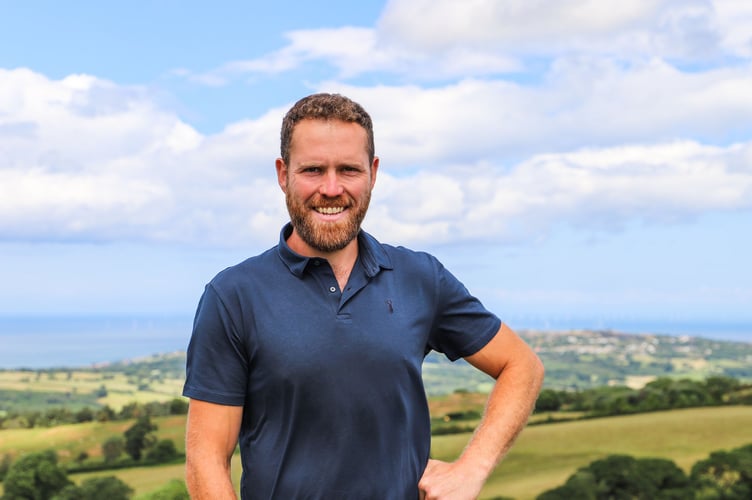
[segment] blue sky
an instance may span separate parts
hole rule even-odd
[[[752,5],[745,1],[639,0],[617,4],[587,0],[501,1],[397,0],[389,2],[183,2],[163,0],[112,5],[100,2],[4,2],[0,19],[0,297],[1,315],[108,314],[191,315],[205,283],[219,270],[275,244],[287,212],[273,173],[282,114],[297,98],[316,91],[339,91],[361,102],[373,115],[381,170],[364,228],[384,241],[433,252],[491,308],[513,325],[534,319],[582,317],[593,326],[616,326],[622,320],[750,322],[752,313]]]

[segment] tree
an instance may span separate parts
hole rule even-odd
[[[152,433],[157,430],[157,426],[152,423],[149,416],[145,415],[137,419],[136,423],[124,432],[125,440],[125,451],[135,460],[140,460],[143,450],[154,444],[156,438]]]
[[[84,407],[77,412],[76,411],[75,417],[75,421],[78,423],[88,422],[93,421],[94,417],[93,411],[88,407]]]
[[[0,481],[3,481],[9,470],[12,463],[12,458],[10,454],[6,453],[3,458],[0,462]]]
[[[41,418],[41,413],[38,411],[27,412],[24,416],[26,421],[26,427],[30,429],[35,427],[37,423]]]
[[[107,397],[108,393],[108,391],[105,385],[101,384],[99,388],[93,393],[95,397],[99,399]]]
[[[105,407],[100,408],[97,412],[95,416],[98,422],[105,422],[110,421],[115,419],[116,415],[115,411],[108,405],[103,406]]]
[[[152,417],[159,416],[165,416],[169,415],[169,404],[165,402],[153,401],[144,405],[144,410],[146,414]]]
[[[539,395],[535,405],[535,411],[538,412],[557,411],[561,408],[562,402],[558,392],[551,389],[543,389]]]
[[[654,492],[646,478],[642,477],[636,459],[630,456],[622,455],[613,455],[593,462],[586,468],[594,474],[596,482],[597,498],[654,498]]]
[[[46,427],[61,425],[74,422],[75,420],[73,413],[65,407],[61,407],[59,408],[52,408],[46,411],[41,420],[41,425]],[[40,422],[36,424],[39,426]]]
[[[156,443],[148,452],[146,456],[147,460],[158,463],[168,462],[176,458],[178,454],[176,447],[173,441],[169,439],[164,439]]]
[[[752,444],[747,446],[735,449],[729,452],[721,451],[711,453],[709,457],[696,463],[692,468],[690,477],[699,493],[697,498],[710,499],[722,499],[727,500],[752,498]]]
[[[713,376],[707,378],[705,382],[705,386],[708,393],[715,403],[724,403],[724,397],[730,396],[732,393],[740,388],[741,382],[733,378],[724,376]]]
[[[142,405],[134,401],[123,406],[118,414],[118,418],[122,419],[139,418],[145,415]]]
[[[65,471],[57,464],[57,454],[52,449],[44,452],[30,454],[19,458],[11,466],[3,482],[4,490],[3,500],[46,500],[51,498],[58,492],[71,483]]]
[[[656,492],[655,498],[683,500],[687,498],[692,498],[690,481],[686,474],[673,461],[659,458],[646,458],[637,460],[639,474],[646,478]]]
[[[596,500],[596,484],[595,479],[592,473],[584,469],[581,469],[571,476],[564,485],[547,491],[538,496],[536,500],[569,500],[573,499],[584,500]]]
[[[174,398],[176,399],[171,400],[169,404],[170,409],[169,412],[172,415],[183,415],[187,414],[188,408],[188,402],[184,400],[179,398]]]
[[[190,498],[184,481],[178,479],[174,479],[158,490],[145,497],[144,500],[189,500]]]
[[[624,455],[612,455],[600,460],[594,461],[571,476],[563,486],[547,491],[539,496],[537,500],[563,500],[572,498],[598,500],[642,499],[681,500],[694,497],[689,480],[682,470],[670,460],[655,458],[638,459]]]
[[[125,450],[125,442],[122,436],[112,436],[105,441],[102,445],[102,452],[104,460],[107,463],[115,462]]]
[[[98,500],[102,499],[113,500],[128,500],[134,491],[131,487],[121,480],[113,476],[108,476],[104,477],[95,477],[84,480],[80,486],[70,485],[66,487],[51,499],[53,500]]]

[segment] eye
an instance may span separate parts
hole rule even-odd
[[[302,173],[309,173],[313,174],[322,172],[320,167],[312,166],[308,166],[310,167],[306,167],[301,170]]]

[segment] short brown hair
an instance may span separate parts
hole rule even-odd
[[[340,94],[319,93],[307,96],[297,101],[285,116],[282,123],[280,148],[283,161],[289,165],[289,154],[293,131],[296,124],[300,121],[306,119],[338,120],[357,123],[363,127],[367,134],[367,153],[369,157],[369,164],[373,163],[375,151],[372,119],[361,105]]]

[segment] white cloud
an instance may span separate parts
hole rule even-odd
[[[352,27],[325,29],[298,30],[286,33],[289,44],[258,59],[232,61],[205,73],[195,74],[185,70],[175,71],[176,76],[182,76],[200,84],[211,86],[221,86],[246,75],[274,75],[301,69],[307,64],[325,65],[333,70],[338,78],[353,78],[363,74],[396,73],[417,81],[431,81],[455,78],[459,75],[481,76],[519,71],[522,67],[517,59],[500,53],[476,47],[470,48],[460,46],[446,50],[440,54],[431,54],[383,39],[377,31],[371,28]]]
[[[578,149],[587,146],[613,146],[625,143],[654,143],[686,138],[701,138],[706,142],[722,144],[749,137],[749,118],[752,114],[752,71],[747,67],[720,69],[698,73],[682,72],[658,59],[635,66],[623,66],[606,59],[559,59],[540,84],[528,85],[497,80],[466,80],[440,87],[422,88],[416,85],[368,88],[334,82],[321,82],[319,89],[340,91],[362,102],[374,117],[378,152],[391,169],[439,168],[448,164],[473,164],[483,161],[509,165],[533,154]]]
[[[382,168],[367,225],[387,241],[424,242],[477,240],[526,241],[541,239],[558,223],[610,230],[635,220],[669,224],[708,212],[750,208],[752,73],[748,60],[683,72],[668,61],[673,57],[691,58],[702,47],[698,60],[720,54],[749,58],[750,9],[740,2],[633,1],[617,5],[593,0],[473,2],[390,2],[376,28],[349,27],[291,32],[288,45],[258,60],[233,62],[197,78],[219,85],[244,73],[273,74],[323,62],[336,69],[333,79],[308,83],[312,87],[343,92],[364,104],[375,119],[377,152],[382,158]],[[0,235],[7,240],[146,240],[221,246],[274,243],[278,227],[286,218],[282,196],[274,180],[273,161],[278,152],[278,131],[284,108],[270,109],[260,117],[231,124],[217,134],[204,135],[162,105],[145,88],[123,86],[85,74],[54,80],[29,70],[0,71]],[[544,69],[532,79],[503,80],[492,76],[530,66],[529,54],[546,58]],[[410,84],[363,86],[354,77],[366,73],[403,75]]]
[[[747,58],[752,57],[752,4],[746,0],[716,0],[713,2],[716,15],[716,20],[718,32],[721,37],[721,44],[731,53]]]
[[[638,62],[657,58],[695,64],[721,64],[728,57],[746,59],[752,57],[752,5],[744,0],[632,0],[628,2],[607,2],[595,0],[472,0],[461,2],[451,0],[392,0],[386,6],[375,26],[296,30],[286,34],[287,45],[259,59],[233,61],[203,74],[182,73],[196,82],[212,86],[222,85],[245,75],[267,75],[296,71],[315,63],[317,69],[330,68],[337,79],[352,79],[365,74],[391,75],[414,82],[442,82],[448,79],[534,73],[548,60],[576,56],[611,58],[620,61]]]
[[[663,144],[592,149],[560,154],[537,155],[507,171],[487,166],[437,174],[420,173],[405,178],[390,178],[381,173],[381,187],[374,197],[377,208],[368,220],[368,226],[378,234],[391,235],[393,226],[397,225],[399,238],[424,244],[462,241],[517,242],[542,239],[557,224],[567,224],[603,231],[615,231],[635,220],[650,223],[673,223],[687,220],[708,212],[752,209],[752,169],[733,167],[749,161],[752,150],[752,142],[722,148],[701,145],[690,140]]]
[[[492,47],[509,55],[524,55],[554,56],[575,51],[610,55],[628,59],[647,56],[695,60],[725,54],[747,57],[751,55],[752,6],[743,0],[634,0],[627,2],[605,2],[598,0],[473,0],[466,2],[455,2],[451,0],[392,0],[384,10],[378,26],[381,37],[414,50],[435,53],[458,47]]]
[[[0,146],[5,160],[0,166],[0,233],[5,241],[82,241],[139,240],[184,242],[201,245],[234,245],[248,241],[252,210],[283,214],[283,206],[267,205],[269,196],[254,189],[271,190],[269,186],[254,184],[258,172],[273,173],[273,160],[268,154],[275,149],[280,111],[272,111],[253,122],[237,122],[216,135],[205,137],[168,110],[160,109],[148,93],[136,88],[124,87],[89,76],[79,75],[55,81],[28,70],[0,71],[0,126],[6,133],[0,135]]]
[[[426,50],[442,50],[458,44],[469,45],[493,44],[502,47],[515,49],[537,47],[551,53],[566,47],[549,45],[554,42],[560,44],[627,31],[640,21],[654,16],[669,1],[635,0],[616,4],[591,0],[528,1],[522,0],[509,0],[502,2],[491,0],[473,0],[461,3],[450,0],[392,0],[387,6],[379,22],[379,29],[387,36],[394,37],[404,44]]]
[[[502,83],[470,82],[428,91],[415,88],[352,89],[355,97],[377,110],[377,133],[383,165],[369,222],[381,235],[407,241],[514,240],[541,238],[554,224],[565,223],[611,228],[633,219],[668,222],[705,212],[749,207],[752,190],[749,143],[718,148],[688,141],[652,145],[591,148],[569,153],[539,153],[511,167],[497,162],[507,146],[532,154],[532,143],[551,139],[567,120],[583,124],[580,130],[565,142],[575,143],[600,128],[612,129],[613,139],[632,133],[630,122],[651,134],[661,113],[670,115],[660,123],[677,126],[694,103],[669,72],[662,79],[677,91],[679,103],[651,110],[647,103],[621,115],[619,123],[605,124],[587,115],[598,108],[607,117],[608,103],[590,104],[548,127],[545,122],[549,104],[535,102],[544,94]],[[0,139],[11,160],[0,169],[0,227],[6,239],[65,240],[139,239],[229,246],[269,240],[285,217],[283,200],[274,180],[272,162],[277,153],[277,129],[284,110],[272,110],[258,119],[235,123],[216,135],[203,136],[168,111],[157,108],[146,94],[89,77],[79,76],[53,81],[25,70],[0,74],[4,107],[0,126],[17,131]],[[727,79],[715,94],[711,80],[687,85],[704,95],[699,100],[718,110],[750,109],[742,93],[728,95],[729,89],[744,87]],[[628,81],[614,77],[615,84],[639,86],[640,75]],[[690,111],[701,117],[706,109]],[[404,171],[390,165],[411,167]]]
[[[379,70],[390,64],[390,55],[379,51],[375,45],[374,30],[366,28],[344,27],[345,28],[298,30],[287,33],[288,45],[263,57],[257,59],[232,61],[206,73],[196,75],[183,71],[183,76],[187,76],[197,82],[213,86],[225,83],[239,75],[252,74],[275,74],[290,71],[309,61],[326,61],[339,70],[342,76],[348,76],[370,70]]]

